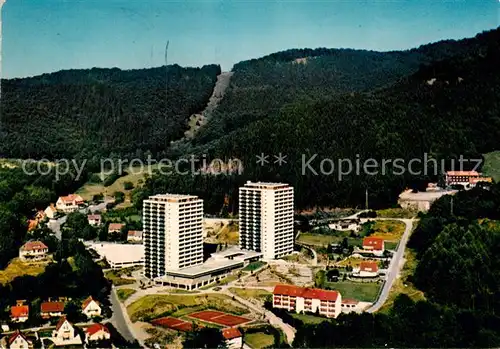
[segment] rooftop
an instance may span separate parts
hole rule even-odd
[[[144,200],[146,201],[175,202],[185,202],[187,201],[202,200],[198,197],[193,195],[179,194],[175,194],[167,193],[165,194],[158,194],[153,196],[149,196],[148,200]]]
[[[271,189],[278,189],[283,188],[290,187],[290,185],[285,183],[262,182],[255,182],[247,181],[244,188],[246,187],[249,188]]]
[[[140,244],[130,244],[108,243],[104,242],[98,243],[93,243],[91,242],[86,244],[88,248],[89,247],[95,250],[101,257],[105,257],[107,261],[112,264],[119,263],[132,262],[144,260],[144,245]]]
[[[399,199],[403,200],[420,201],[433,201],[445,195],[454,195],[458,190],[439,190],[433,191],[419,192],[413,193],[411,189],[409,189],[400,194]]]
[[[32,251],[37,250],[48,249],[48,248],[43,242],[39,241],[29,241],[25,243],[21,248],[22,251]]]
[[[201,276],[220,270],[236,268],[243,265],[243,260],[217,259],[209,259],[203,263],[199,265],[176,270],[167,270],[167,275],[195,278]]]
[[[232,327],[233,328],[226,328],[222,330],[223,337],[227,340],[233,339],[235,338],[242,337],[242,335],[240,331],[236,328]]]
[[[339,295],[338,291],[325,290],[321,289],[300,287],[292,285],[276,285],[272,294],[279,295],[297,296],[310,299],[317,299],[327,301],[336,301]]]

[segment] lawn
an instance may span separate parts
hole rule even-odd
[[[344,299],[346,298],[350,298],[366,302],[374,302],[376,299],[379,291],[382,286],[382,283],[366,283],[347,281],[341,281],[337,282],[330,282],[326,283],[329,288],[339,291]]]
[[[351,256],[335,264],[335,266],[343,268],[350,266],[354,268],[357,267],[359,267],[360,263],[364,261],[378,261],[374,259],[372,259],[355,258]]]
[[[395,250],[398,245],[398,242],[390,241],[386,241],[384,246],[385,246],[386,251],[387,250]]]
[[[181,309],[186,308],[196,308],[197,310],[212,309],[238,315],[246,314],[248,311],[244,306],[234,301],[229,297],[222,294],[211,293],[203,295],[175,295],[171,294],[159,295],[148,295],[139,299],[128,306],[127,310],[132,321],[146,320],[162,316],[166,316],[172,314]]]
[[[135,283],[135,280],[121,277],[124,275],[126,275],[138,270],[142,268],[138,266],[136,267],[131,267],[119,269],[109,270],[105,272],[105,277],[113,283],[113,285],[118,286],[127,285]]]
[[[310,324],[314,325],[329,320],[326,318],[317,316],[310,314],[302,314],[290,313],[292,317],[303,322],[303,323],[307,325]]]
[[[301,233],[298,238],[296,242],[301,243],[306,245],[323,246],[327,246],[333,243],[338,243],[344,238],[332,235],[308,233]]]
[[[250,347],[255,349],[259,349],[272,346],[275,344],[274,341],[274,336],[270,334],[267,334],[263,332],[256,332],[254,333],[249,333],[244,335],[244,342],[250,346]]]
[[[249,263],[246,267],[241,270],[244,271],[254,271],[268,264],[265,262],[260,261],[256,261],[254,262]]]
[[[117,289],[117,295],[120,301],[124,302],[127,299],[135,293],[136,293],[136,290],[127,288]]]
[[[412,283],[407,280],[409,276],[413,275],[418,263],[415,251],[411,249],[406,249],[404,257],[405,259],[405,263],[400,273],[400,277],[396,278],[386,301],[379,311],[383,313],[388,313],[392,307],[396,297],[401,294],[405,294],[409,296],[412,300],[416,301],[425,299],[424,293],[416,288]]]
[[[412,218],[416,216],[418,211],[400,208],[389,208],[387,209],[377,210],[376,213],[377,213],[377,217],[388,218]]]
[[[0,284],[6,284],[12,281],[16,277],[25,275],[36,276],[40,274],[44,271],[46,266],[49,262],[27,263],[22,261],[17,258],[13,258],[4,270],[0,271]]]
[[[375,222],[372,228],[374,232],[369,236],[374,237],[380,237],[387,241],[399,241],[405,230],[406,226],[403,222],[395,220],[383,220]]]
[[[263,301],[272,294],[272,293],[262,289],[256,289],[234,288],[229,288],[229,291],[244,299],[248,300],[253,299],[258,299],[262,301]]]
[[[134,185],[134,189],[138,184],[139,180],[144,180],[144,175],[149,172],[145,163],[143,172],[139,171],[142,169],[139,167],[134,167],[130,168],[125,164],[122,168],[130,174],[126,175],[117,179],[113,184],[108,187],[104,187],[103,183],[97,184],[91,183],[87,183],[75,192],[80,195],[83,199],[87,201],[92,200],[93,196],[101,193],[107,196],[111,196],[115,192],[119,191],[125,193],[126,197],[125,203],[121,204],[120,203],[120,207],[130,206],[130,192],[133,190],[124,190],[124,182],[132,182]],[[151,168],[152,171],[157,169],[158,165],[152,165]],[[101,177],[103,176],[101,173]]]
[[[484,159],[484,164],[482,170],[484,176],[488,176],[492,177],[497,183],[500,179],[500,151],[494,151],[489,153],[483,154],[485,161]]]

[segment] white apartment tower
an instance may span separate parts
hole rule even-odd
[[[240,247],[243,250],[251,250],[263,253],[263,259],[275,259],[289,254],[293,252],[294,239],[294,194],[293,187],[287,184],[279,183],[271,183],[259,182],[255,183],[248,181],[244,186],[239,188],[239,203]]]
[[[143,239],[145,251],[145,276],[152,279],[166,275],[166,271],[175,270],[198,265],[203,263],[203,242],[202,238],[203,220],[203,201],[195,196],[171,194],[162,194],[149,197],[143,204]]]

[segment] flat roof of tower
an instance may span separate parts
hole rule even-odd
[[[198,196],[193,195],[181,194],[175,194],[167,193],[165,194],[159,194],[151,196],[149,196],[148,200],[155,201],[180,202],[184,202],[188,201],[201,200]]]
[[[255,182],[247,181],[244,187],[261,188],[275,189],[279,188],[290,187],[290,185],[286,183],[270,182]]]

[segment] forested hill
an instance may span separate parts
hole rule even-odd
[[[193,178],[165,179],[158,177],[148,183],[147,190],[195,190],[198,194],[221,207],[224,191],[236,198],[236,187],[248,179],[289,182],[295,187],[297,208],[315,205],[333,205],[340,206],[363,205],[365,201],[365,189],[369,190],[369,203],[374,206],[385,206],[395,203],[401,190],[408,186],[418,186],[428,179],[436,180],[433,168],[428,168],[427,177],[417,162],[412,165],[413,174],[408,171],[408,161],[415,158],[423,160],[424,153],[437,159],[457,158],[461,155],[470,159],[480,159],[482,153],[500,148],[500,105],[497,98],[500,93],[500,29],[477,36],[476,43],[464,42],[472,50],[464,50],[456,56],[420,67],[414,74],[400,79],[394,85],[372,91],[314,96],[300,93],[302,85],[285,82],[281,85],[262,85],[265,94],[254,88],[240,88],[241,74],[235,73],[232,82],[232,90],[222,102],[219,112],[202,130],[195,142],[198,152],[219,158],[238,158],[244,161],[244,175],[225,179]],[[338,159],[350,159],[354,167],[357,158],[362,162],[368,158],[376,159],[379,164],[376,175],[352,172],[338,180]],[[382,159],[405,159],[406,172],[402,175],[393,174],[392,164],[387,165],[384,174],[381,167]],[[275,101],[278,95],[282,102],[292,95],[294,100],[272,111],[266,108]],[[282,66],[282,71],[306,71],[308,65],[290,64]],[[311,165],[318,174],[303,168],[302,155],[306,159],[318,154]],[[272,163],[280,152],[287,155],[287,164],[279,166]],[[256,163],[257,155],[268,154],[270,163],[263,167]],[[330,163],[326,163],[324,175],[320,170],[320,162],[324,159],[332,160],[335,167],[332,173]],[[260,75],[278,77],[273,71],[262,69]],[[422,175],[414,175],[421,169]],[[281,78],[291,77],[292,73]]]
[[[166,150],[171,141],[181,138],[187,126],[189,115],[204,109],[221,68],[215,64],[198,68],[183,68],[177,65],[165,67],[123,71],[117,68],[111,69],[69,70],[23,79],[2,80],[2,98],[0,138],[0,156],[20,158],[69,158],[77,156],[107,156],[111,153],[127,156],[141,155],[144,151],[150,151],[154,154]]]

